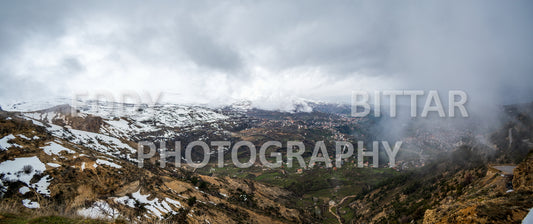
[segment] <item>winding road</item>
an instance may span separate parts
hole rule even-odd
[[[335,216],[340,224],[342,224],[341,217],[337,214],[338,210],[337,208],[335,214],[332,210],[333,207],[336,207],[344,202],[346,199],[355,197],[358,195],[348,195],[350,196],[346,196],[343,198],[341,200],[338,204],[332,205],[329,206],[329,212]]]

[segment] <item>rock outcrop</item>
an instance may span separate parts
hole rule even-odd
[[[514,170],[513,177],[513,188],[517,191],[527,191],[532,192],[533,190],[533,153],[529,153],[527,159],[516,167]]]

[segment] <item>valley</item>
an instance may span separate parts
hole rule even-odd
[[[404,124],[400,134],[391,134],[387,118],[351,118],[343,105],[310,104],[314,112],[280,112],[238,107],[209,108],[196,106],[174,105],[141,106],[142,110],[125,112],[112,107],[90,103],[91,106],[74,108],[67,104],[31,111],[0,111],[0,173],[2,181],[1,220],[21,214],[36,214],[34,218],[56,216],[74,220],[99,220],[103,222],[206,223],[384,223],[451,223],[461,220],[471,220],[507,223],[520,221],[532,206],[530,175],[531,153],[532,104],[504,107],[501,128],[476,130],[455,126],[427,126],[424,120],[411,120]],[[291,148],[284,144],[266,148],[265,155],[273,153],[280,158],[266,156],[266,160],[279,166],[267,166],[257,158],[246,168],[239,168],[232,161],[231,144],[203,149],[192,148],[186,156],[184,147],[195,140],[207,143],[249,141],[257,151],[268,141],[298,141],[302,147],[301,160],[287,152]],[[359,159],[358,149],[372,148],[372,142],[387,139],[404,142],[392,165],[386,147],[378,147],[376,161],[371,155]],[[161,157],[161,144],[152,157],[143,158],[141,167],[139,150],[147,152],[141,141],[162,143],[166,149],[174,150],[178,141],[183,148],[180,156]],[[353,144],[353,155],[337,159],[335,141],[355,142],[363,141],[367,144]],[[332,162],[312,162],[316,142],[324,142],[323,158]],[[250,162],[250,156],[259,154],[243,147],[237,151],[237,161]],[[196,162],[209,158],[204,167],[187,166],[185,156]],[[510,164],[518,166],[505,172],[492,168]],[[182,164],[174,165],[176,157]],[[493,210],[502,205],[507,209]],[[511,133],[514,141],[508,141]]]

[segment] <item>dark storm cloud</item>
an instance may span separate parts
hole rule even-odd
[[[359,88],[387,89],[392,88],[418,89],[461,89],[467,91],[475,100],[499,103],[533,100],[532,80],[533,62],[533,4],[527,1],[339,1],[335,2],[315,1],[290,2],[286,1],[174,2],[167,1],[145,2],[118,1],[64,2],[15,1],[0,3],[0,64],[3,83],[31,80],[31,86],[39,83],[59,92],[71,92],[89,86],[118,89],[144,89],[158,87],[165,91],[175,92],[192,100],[219,101],[224,98],[231,99],[242,98],[281,100],[292,96],[332,100],[349,98],[351,90]],[[14,86],[3,85],[1,98],[11,97],[5,93],[30,92],[32,88],[21,87],[28,82],[21,82]]]

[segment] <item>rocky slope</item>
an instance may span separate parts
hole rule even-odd
[[[490,138],[491,143],[486,143],[467,140],[468,144],[464,144],[449,153],[442,153],[433,159],[423,168],[411,170],[400,175],[386,180],[377,186],[371,188],[351,199],[347,199],[337,207],[338,213],[342,218],[342,222],[351,223],[445,223],[521,223],[528,212],[533,206],[532,175],[533,157],[533,148],[529,141],[532,136],[531,104],[517,108],[507,107],[506,122],[502,128],[492,133]]]
[[[514,169],[512,182],[513,184],[513,188],[518,191],[528,191],[533,192],[533,154],[530,153],[525,161],[521,163]]]
[[[474,181],[463,194],[458,197],[451,200],[442,201],[436,208],[426,210],[423,223],[521,223],[531,207],[533,207],[533,195],[531,179],[531,171],[524,170],[525,167],[531,167],[533,164],[533,153],[531,153],[527,159],[521,163],[515,168],[514,175],[508,175],[501,171],[493,168],[488,169],[485,176]],[[512,181],[512,186],[509,185]]]
[[[162,169],[150,163],[144,168],[138,168],[136,162],[134,144],[126,139],[120,139],[108,135],[92,132],[90,128],[85,131],[69,128],[76,125],[76,121],[53,108],[49,111],[42,111],[38,114],[49,114],[45,117],[36,117],[36,113],[24,114],[1,112],[0,116],[1,156],[0,165],[2,196],[2,204],[18,208],[22,211],[26,209],[46,209],[53,212],[79,215],[92,218],[115,219],[123,219],[131,221],[162,220],[195,223],[222,223],[226,222],[259,223],[271,222],[275,223],[300,222],[301,217],[297,211],[284,206],[284,198],[292,197],[290,192],[277,188],[250,181],[235,179],[204,176],[191,173],[185,170],[171,167]],[[61,127],[52,123],[66,125]]]

